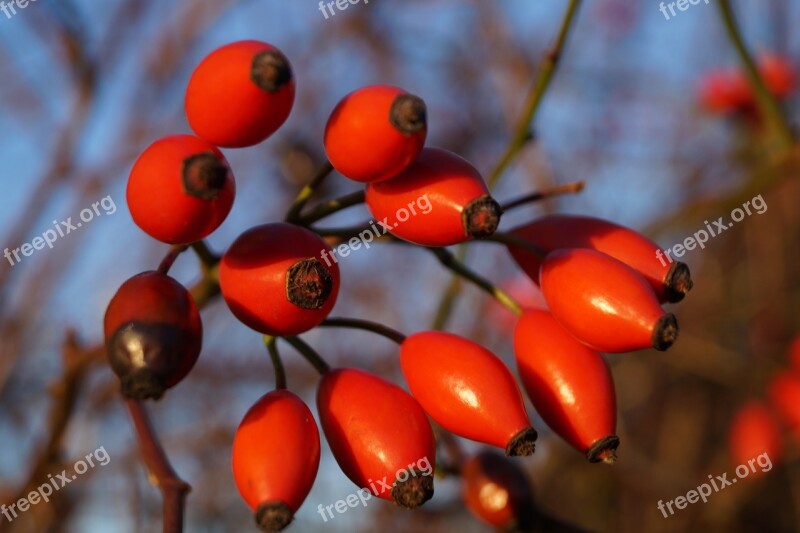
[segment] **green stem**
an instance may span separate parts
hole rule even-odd
[[[517,315],[521,315],[523,311],[519,303],[514,300],[510,295],[503,290],[470,269],[460,261],[451,253],[443,248],[428,248],[437,258],[441,264],[463,278],[471,282],[488,293],[500,303]]]
[[[307,226],[323,218],[352,206],[364,203],[365,199],[365,191],[361,190],[341,197],[330,200],[313,208],[310,212],[299,218],[298,223],[302,225]]]
[[[585,187],[585,181],[576,182],[555,186],[545,190],[536,192],[508,201],[501,206],[504,212],[520,206],[563,194],[573,194],[581,192]]]
[[[264,335],[263,338],[265,344],[268,350],[275,373],[275,389],[287,389],[287,383],[285,370],[277,348],[277,338],[269,335]]]
[[[220,257],[212,252],[206,243],[202,240],[191,243],[191,247],[197,256],[204,270],[207,271],[211,270],[218,264]]]
[[[484,240],[491,241],[503,244],[507,246],[511,246],[516,247],[528,252],[540,259],[544,259],[547,254],[547,252],[524,239],[512,233],[501,232],[497,232]]]
[[[185,251],[189,247],[186,245],[173,245],[162,260],[157,268],[157,272],[161,274],[167,275],[172,266],[179,255]]]
[[[571,0],[568,7],[555,42],[545,56],[532,87],[525,100],[524,110],[519,119],[510,143],[487,179],[487,183],[491,189],[531,138],[530,128],[546,92],[550,85],[576,15],[582,0]]]
[[[461,290],[463,281],[461,277],[457,275],[453,275],[450,280],[446,289],[441,298],[431,325],[431,329],[436,330],[443,330],[446,326]],[[468,252],[470,248],[464,245],[460,245],[456,250],[455,259],[462,263],[466,262]]]
[[[319,326],[326,327],[341,327],[359,329],[369,331],[378,334],[387,338],[398,344],[402,344],[406,337],[403,333],[384,325],[366,320],[350,318],[328,318],[322,322]]]
[[[794,137],[790,127],[784,116],[778,103],[774,96],[765,84],[756,64],[746,46],[732,10],[729,0],[716,0],[727,32],[744,66],[745,72],[750,84],[754,91],[757,105],[769,128],[775,136],[776,141],[780,144],[780,149],[787,150],[794,145]]]
[[[316,370],[322,375],[330,371],[330,367],[327,363],[313,348],[300,338],[295,336],[281,337],[299,352],[303,357],[307,359]]]
[[[303,187],[291,205],[285,217],[285,222],[297,223],[300,218],[302,210],[317,189],[325,179],[333,171],[333,167],[327,159],[310,183]]]

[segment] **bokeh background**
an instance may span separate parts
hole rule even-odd
[[[183,93],[192,69],[211,49],[235,40],[254,38],[277,44],[293,63],[299,93],[291,117],[276,135],[254,148],[224,151],[236,174],[238,193],[232,213],[207,242],[220,253],[248,226],[282,219],[286,206],[324,160],[321,135],[329,112],[344,94],[367,83],[391,83],[425,98],[429,111],[429,143],[456,151],[487,173],[504,149],[541,60],[557,32],[567,2],[398,0],[363,1],[326,20],[314,0],[106,0],[38,0],[9,19],[0,13],[0,246],[15,248],[109,194],[118,207],[14,266],[0,260],[0,503],[12,503],[23,489],[102,446],[112,458],[10,523],[0,517],[0,531],[132,532],[161,530],[161,497],[148,480],[116,379],[101,358],[84,356],[102,342],[101,320],[108,300],[124,279],[155,266],[167,249],[134,226],[125,204],[126,176],[137,154],[159,136],[190,132],[183,111]],[[535,488],[538,507],[587,531],[791,531],[800,529],[800,461],[790,438],[771,472],[744,481],[665,520],[655,503],[682,495],[714,474],[732,471],[727,431],[738,404],[762,396],[767,381],[785,366],[789,343],[799,329],[798,164],[793,149],[775,149],[751,120],[707,114],[697,103],[697,84],[710,70],[740,65],[714,4],[696,4],[667,22],[654,1],[585,0],[533,129],[535,136],[493,192],[501,200],[556,184],[585,180],[586,190],[508,213],[503,229],[550,211],[601,216],[641,230],[667,248],[759,193],[769,207],[683,257],[692,269],[696,288],[674,311],[681,325],[680,340],[666,353],[651,351],[609,356],[618,392],[620,458],[615,466],[592,465],[552,434],[530,408],[540,439],[535,456],[519,460]],[[273,373],[259,335],[235,321],[219,298],[204,309],[204,351],[189,378],[148,409],[176,470],[192,487],[186,511],[187,531],[254,531],[250,512],[236,492],[229,469],[233,430],[251,403],[273,387]],[[429,327],[450,277],[425,250],[381,244],[342,259],[343,285],[334,315],[373,318],[407,333]],[[324,523],[315,510],[355,491],[324,446],[318,481],[289,531],[490,531],[463,506],[458,477],[437,478],[436,497],[414,513],[375,500]],[[800,59],[800,3],[787,0],[740,1],[733,2],[749,49]],[[367,333],[326,329],[303,335],[332,365],[356,365],[402,384],[395,345]],[[446,329],[484,343],[513,366],[510,338],[514,318],[472,286],[464,285]],[[469,265],[525,300],[535,295],[501,245],[470,244]],[[282,349],[291,387],[314,407],[315,372],[287,346]],[[200,276],[197,261],[188,253],[177,262],[171,274],[188,285]],[[359,186],[335,174],[314,201],[356,191]],[[357,206],[326,221],[330,227],[368,220],[366,209]],[[788,121],[797,124],[797,97],[781,102]],[[480,447],[461,442],[470,454]]]

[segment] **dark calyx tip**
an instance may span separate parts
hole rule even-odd
[[[329,270],[316,258],[309,258],[296,263],[288,270],[286,278],[286,294],[289,301],[301,308],[313,310],[322,308],[333,288],[333,278]]]
[[[664,283],[668,302],[673,303],[680,302],[693,287],[693,283],[688,265],[680,262],[673,263],[664,280]]]
[[[228,178],[229,168],[215,153],[206,152],[191,156],[184,160],[183,171],[183,188],[186,193],[201,199],[208,200],[215,198],[225,185]]]
[[[144,400],[148,399],[159,400],[163,395],[166,390],[163,380],[156,376],[153,372],[146,368],[140,368],[129,373],[121,378],[121,393],[127,398],[138,400]]]
[[[493,235],[497,229],[502,215],[502,210],[499,204],[489,195],[484,195],[470,202],[464,209],[462,213],[462,224],[465,231],[468,236],[473,238],[480,239],[489,237]]]
[[[652,345],[656,350],[663,351],[667,350],[676,341],[678,334],[678,326],[676,318],[673,314],[667,313],[658,320],[654,328],[652,339]]]
[[[597,440],[591,446],[586,452],[586,456],[589,461],[593,463],[602,462],[608,464],[613,464],[616,460],[616,450],[619,445],[620,441],[619,437],[615,435],[610,435]]]
[[[413,475],[403,482],[396,482],[391,491],[391,496],[394,502],[401,507],[408,509],[412,509],[420,506],[432,498],[434,491],[434,483],[432,475],[417,476]]]
[[[404,134],[409,135],[427,129],[427,110],[425,102],[419,97],[411,94],[403,94],[396,97],[391,107],[389,118],[391,124],[399,131]]]
[[[531,427],[529,427],[522,430],[513,437],[506,447],[505,451],[505,455],[509,457],[516,456],[528,456],[533,454],[535,450],[535,442],[538,436],[537,432]]]
[[[294,517],[294,512],[284,503],[280,501],[272,501],[260,505],[256,511],[255,516],[256,523],[261,531],[268,532],[275,532],[280,531],[287,527],[292,521]]]
[[[292,80],[292,71],[288,59],[280,52],[276,50],[269,50],[258,54],[254,56],[251,68],[251,79],[258,87],[267,92],[274,93],[278,91]]]

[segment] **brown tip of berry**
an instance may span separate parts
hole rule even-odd
[[[678,335],[678,326],[676,318],[673,314],[667,313],[660,318],[656,323],[652,337],[652,345],[656,350],[663,351],[667,350],[675,341]]]
[[[286,291],[287,299],[292,303],[304,309],[314,310],[322,308],[333,288],[333,278],[329,270],[316,258],[309,258],[297,262],[288,270],[286,278]]]
[[[278,92],[281,88],[289,83],[292,79],[292,72],[290,64],[288,60],[280,51],[274,50],[269,50],[255,55],[252,62],[250,78],[257,86],[265,91],[272,93]]]
[[[256,523],[261,531],[268,532],[275,532],[280,531],[287,527],[292,521],[294,517],[294,512],[284,503],[280,501],[272,501],[260,505],[256,511],[255,516]]]
[[[505,455],[510,457],[513,456],[525,456],[532,455],[535,450],[535,442],[538,436],[537,432],[531,427],[527,427],[515,435],[508,444],[505,449]]]
[[[681,301],[692,288],[693,284],[689,268],[685,263],[679,262],[674,262],[665,277],[664,284],[668,302],[675,303]]]
[[[205,152],[188,157],[183,162],[183,170],[182,175],[184,191],[188,194],[204,200],[209,200],[215,198],[225,185],[229,171],[228,167],[215,153]]]
[[[158,400],[162,397],[166,389],[163,380],[156,376],[153,372],[146,368],[140,368],[129,373],[121,378],[121,392],[124,397],[136,400],[145,400],[149,399]]]
[[[391,491],[391,496],[394,502],[403,508],[412,509],[420,506],[432,498],[434,492],[433,477],[429,475],[418,476],[412,475],[408,479],[402,482],[398,481],[395,483]]]
[[[616,450],[619,445],[620,441],[619,437],[615,435],[610,435],[597,440],[591,446],[586,452],[586,456],[589,461],[593,463],[599,462],[603,462],[607,464],[613,464],[616,460]]]
[[[404,134],[409,135],[427,129],[427,111],[425,102],[419,97],[411,94],[403,94],[396,97],[391,107],[389,118],[391,124],[399,131]]]
[[[462,225],[466,234],[470,237],[478,239],[489,237],[494,234],[499,224],[502,213],[500,205],[489,195],[484,195],[469,203],[464,209],[462,213]]]

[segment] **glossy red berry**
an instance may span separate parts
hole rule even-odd
[[[585,454],[591,462],[603,461],[609,463],[614,461],[619,439],[615,434],[616,426],[616,397],[610,369],[600,354],[579,342],[555,320],[549,312],[541,310],[524,312],[517,325],[514,335],[514,350],[520,378],[536,410],[550,428],[576,449]]]
[[[311,412],[301,399],[288,390],[275,390],[263,396],[249,409],[235,433],[232,451],[232,467],[235,483],[242,497],[255,513],[255,521],[263,531],[280,531],[290,523],[311,489],[317,473],[320,460],[320,442],[318,429]]]
[[[767,454],[771,461],[777,461],[781,455],[782,447],[782,441],[780,427],[772,412],[763,402],[753,400],[740,407],[734,416],[729,433],[729,448],[732,465],[745,465],[762,454]]]
[[[528,531],[533,525],[535,515],[533,505],[533,490],[525,474],[516,462],[493,450],[483,450],[465,462],[461,470],[464,486],[463,492],[465,502],[472,513],[488,524],[504,531]]]
[[[110,365],[121,380],[121,392],[125,397],[141,400],[150,398],[159,399],[167,389],[180,382],[189,372],[198,358],[202,344],[202,325],[198,310],[192,297],[182,285],[169,276],[152,271],[148,271],[134,276],[123,283],[111,300],[107,308],[104,319],[105,344]]]
[[[288,118],[294,101],[295,83],[290,63],[279,49],[268,43],[252,40],[244,40],[220,47],[204,58],[194,71],[188,83],[185,100],[185,112],[191,127],[197,135],[218,146],[236,148],[255,145],[273,134]]]
[[[471,239],[491,236],[498,226],[501,214],[500,206],[489,195],[488,189],[479,172],[468,162],[452,152],[436,148],[425,148],[417,159],[404,171],[390,180],[366,184],[366,203],[373,216],[391,234],[401,239],[425,246],[446,246],[460,243]]]
[[[453,433],[469,439],[504,448],[507,455],[531,455],[534,451],[535,431],[530,425],[521,394],[512,375],[499,358],[487,349],[469,340],[449,333],[428,331],[410,335],[401,345],[400,352],[401,367],[411,392],[426,412],[438,423]]]
[[[422,99],[399,88],[385,85],[373,85],[356,90],[342,99],[333,111],[326,125],[324,139],[325,149],[329,160],[336,170],[346,177],[359,182],[376,182],[392,178],[407,168],[418,156],[424,145],[427,133],[426,105]]]
[[[318,410],[323,430],[332,452],[343,472],[360,488],[366,489],[376,496],[394,502],[403,507],[412,508],[420,506],[433,496],[433,471],[435,464],[435,440],[426,415],[416,400],[399,387],[376,376],[360,370],[348,368],[330,371],[323,376],[318,389],[317,400]]]
[[[608,221],[587,216],[567,215],[549,215],[513,229],[512,233],[546,252],[561,248],[588,248],[607,254],[626,264],[641,274],[651,284],[661,302],[676,302],[682,300],[693,286],[687,265],[667,257],[657,245],[642,235],[630,229]],[[538,283],[541,258],[521,248],[510,245],[509,250],[516,262],[532,279]]]
[[[605,254],[590,249],[562,249],[549,253],[542,263],[540,271],[541,288],[548,306],[556,320],[578,340],[598,351],[617,353],[652,347],[662,351],[668,349],[677,337],[678,327],[674,315],[663,311],[651,287],[640,274],[621,262]]]
[[[781,419],[784,425],[795,435],[800,436],[800,375],[792,370],[787,370],[781,372],[772,379],[767,387],[767,395],[771,404]]]
[[[235,185],[233,175],[226,160],[216,147],[201,139],[190,135],[174,135],[160,139],[149,146],[134,163],[127,185],[126,199],[134,222],[151,237],[169,244],[187,244],[202,239],[214,231],[226,218],[232,206],[235,193]]]
[[[327,317],[336,302],[340,283],[339,269],[335,260],[330,260],[330,246],[318,235],[302,227],[284,223],[274,223],[254,227],[240,235],[222,257],[219,268],[219,278],[222,295],[233,314],[244,324],[261,333],[277,336],[297,335],[314,327]]]

